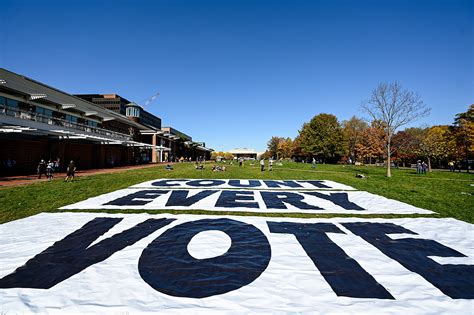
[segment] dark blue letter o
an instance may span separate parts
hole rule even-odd
[[[181,224],[169,229],[149,244],[144,250],[139,260],[138,268],[140,275],[145,282],[158,291],[173,296],[195,298],[202,298],[225,293],[238,289],[254,281],[267,268],[271,255],[271,248],[265,235],[253,225],[230,219],[204,219]],[[213,230],[222,231],[231,238],[232,244],[228,251],[223,255],[206,259],[196,259],[189,254],[187,246],[193,237],[200,232]]]

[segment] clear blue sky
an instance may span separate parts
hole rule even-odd
[[[359,105],[379,82],[396,80],[408,89],[417,91],[432,109],[431,116],[415,124],[450,124],[455,114],[466,110],[474,101],[474,1],[445,0],[407,1],[301,1],[295,0],[241,1],[20,1],[2,0],[0,4],[1,19],[0,36],[0,66],[28,76],[71,93],[116,93],[139,103],[158,91],[162,94],[148,110],[162,118],[164,126],[172,126],[218,150],[246,147],[264,150],[270,136],[296,136],[302,124],[320,112],[333,113],[342,121],[354,115],[361,116]]]

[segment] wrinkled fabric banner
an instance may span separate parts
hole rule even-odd
[[[200,313],[219,312],[240,313],[311,312],[315,313],[412,314],[470,314],[473,309],[473,225],[452,219],[419,218],[389,219],[334,218],[330,219],[307,219],[217,216],[81,213],[45,213],[0,225],[0,313],[44,312],[53,313],[92,313],[143,312]]]
[[[287,191],[228,189],[224,190],[214,189],[123,189],[95,197],[70,205],[62,207],[61,209],[89,209],[158,210],[163,209],[188,210],[230,211],[253,212],[269,212],[286,213],[290,212],[303,213],[329,213],[386,214],[392,213],[403,214],[429,214],[433,211],[423,209],[401,202],[366,192],[356,191]]]

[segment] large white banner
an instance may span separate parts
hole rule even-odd
[[[358,191],[311,191],[307,190],[301,191],[225,189],[131,189],[120,190],[88,199],[74,204],[62,207],[61,209],[131,209],[154,210],[165,209],[184,210],[195,209],[217,211],[269,212],[285,213],[289,212],[308,213],[344,213],[377,214],[395,213],[400,214],[428,214],[434,212],[419,208],[408,204],[366,192]]]
[[[46,213],[0,225],[0,313],[125,313],[207,313],[211,312],[250,313],[294,313],[307,312],[327,314],[471,314],[474,308],[473,225],[452,219],[419,218],[393,219],[367,219],[353,218],[309,219],[215,216],[79,213]]]
[[[326,180],[278,180],[240,179],[157,179],[131,186],[133,188],[145,188],[176,189],[185,188],[190,189],[197,188],[230,189],[263,189],[302,190],[306,189],[315,190],[355,190],[352,187],[332,181]]]

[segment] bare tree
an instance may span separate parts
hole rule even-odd
[[[379,84],[377,88],[372,91],[371,98],[361,105],[363,111],[370,115],[372,119],[380,121],[383,125],[386,138],[385,146],[387,157],[387,177],[391,177],[391,146],[392,138],[398,129],[402,126],[426,116],[430,114],[430,108],[425,105],[418,94],[414,92],[402,89],[401,85],[395,82],[390,84],[384,83]]]

